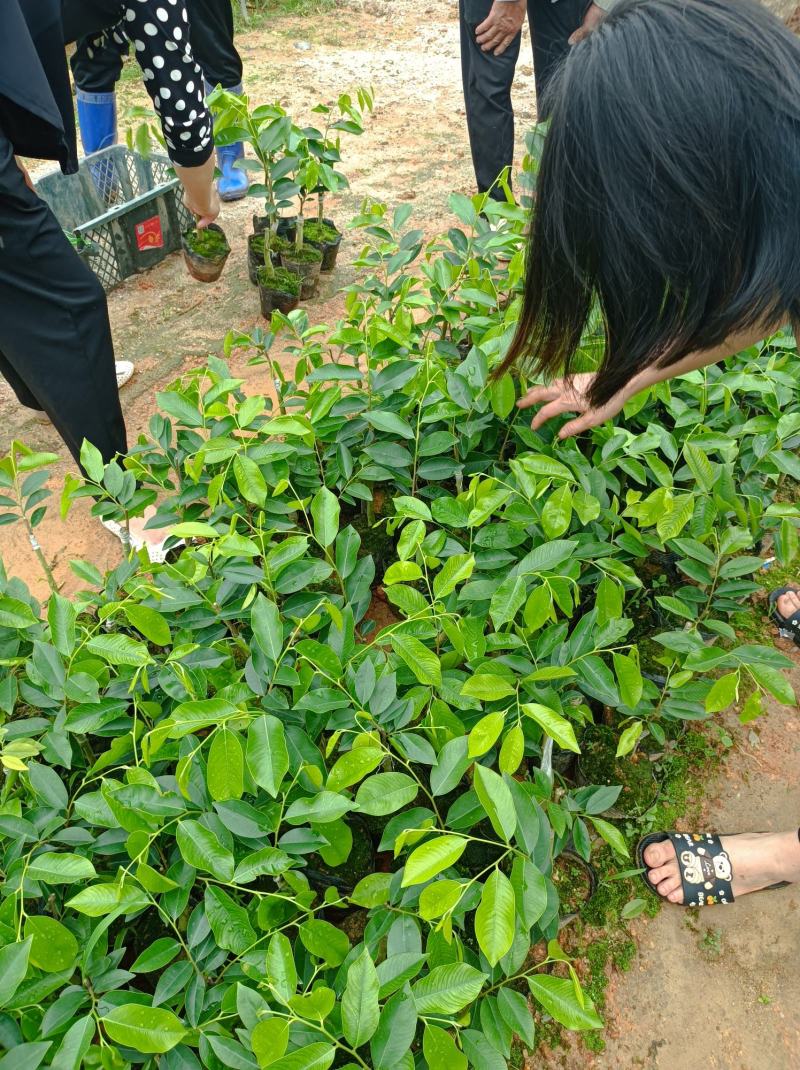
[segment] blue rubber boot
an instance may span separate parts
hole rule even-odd
[[[89,155],[114,145],[117,139],[117,121],[116,98],[114,92],[90,93],[77,89],[76,94],[78,120],[84,152]],[[111,203],[115,196],[116,188],[113,163],[109,161],[99,161],[90,167],[94,183],[106,203]]]
[[[244,157],[244,147],[242,141],[226,146],[217,147],[216,152],[218,169],[222,172],[217,185],[218,192],[221,200],[228,202],[241,199],[246,196],[249,186],[249,181],[246,171],[234,166],[236,161]],[[229,93],[240,94],[244,91],[241,83],[236,86],[226,88]],[[216,87],[207,81],[206,88],[209,93]]]

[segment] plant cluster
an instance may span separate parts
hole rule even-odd
[[[72,564],[86,588],[70,600],[54,589],[42,605],[20,581],[0,572],[1,854],[0,1040],[8,1067],[323,1070],[331,1066],[380,1070],[501,1070],[534,1043],[537,1016],[583,1031],[603,1024],[558,936],[572,911],[560,862],[611,854],[625,866],[629,847],[612,818],[623,785],[586,782],[574,765],[584,741],[603,728],[619,765],[646,761],[651,745],[680,744],[684,728],[739,703],[743,721],[759,715],[762,694],[795,701],[782,670],[789,661],[770,647],[740,642],[729,620],[753,591],[759,539],[770,537],[784,564],[796,556],[798,511],[790,500],[800,440],[797,349],[789,336],[634,399],[620,422],[563,443],[517,414],[518,382],[490,377],[514,330],[524,210],[455,195],[450,202],[459,223],[427,245],[404,209],[365,204],[352,229],[363,242],[343,319],[333,329],[311,324],[305,313],[273,314],[270,330],[230,334],[225,348],[267,368],[265,394],[246,395],[228,360],[214,358],[158,395],[159,411],[122,465],[84,447],[85,478],[68,480],[61,506],[89,496],[96,514],[126,520],[151,502],[184,545],[163,566],[128,559],[104,577],[87,561]],[[49,457],[16,445],[0,465],[0,523],[24,522],[32,538],[45,508]],[[271,352],[278,335],[295,362],[290,378]],[[588,336],[583,357],[590,363],[598,343]]]

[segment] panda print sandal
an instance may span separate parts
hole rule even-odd
[[[664,899],[648,877],[648,865],[644,858],[644,852],[648,846],[668,840],[672,842],[678,863],[683,894],[683,907],[696,907],[731,904],[735,901],[732,889],[733,869],[729,856],[723,847],[719,835],[710,833],[691,834],[675,832],[656,832],[645,836],[639,841],[636,851],[637,864],[642,870],[642,879],[653,893]],[[769,890],[785,887],[787,882],[780,882],[760,890]]]
[[[768,602],[771,610],[770,614],[773,621],[777,626],[780,634],[783,638],[791,638],[795,644],[800,646],[800,610],[788,617],[784,616],[777,607],[778,598],[790,593],[800,594],[800,589],[794,586],[785,586],[772,591],[769,595]]]

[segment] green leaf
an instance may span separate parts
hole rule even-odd
[[[237,486],[243,498],[251,504],[262,507],[265,505],[268,493],[267,484],[259,467],[252,459],[241,453],[237,453],[233,460],[233,471]]]
[[[183,1040],[187,1031],[178,1017],[166,1008],[154,1008],[139,1004],[124,1004],[113,1008],[101,1021],[108,1036],[114,1041],[143,1054],[162,1054],[168,1052]]]
[[[273,798],[277,797],[282,781],[289,768],[289,759],[283,724],[276,716],[264,713],[249,726],[246,749],[247,765],[253,780]]]
[[[256,934],[250,923],[247,911],[220,888],[208,885],[205,892],[204,904],[206,916],[218,946],[239,955],[244,954],[257,940]]]
[[[271,939],[267,949],[266,964],[266,974],[271,984],[285,1003],[296,992],[297,984],[297,972],[291,944],[285,934],[278,932]]]
[[[66,1032],[58,1049],[50,1064],[50,1070],[75,1070],[84,1065],[83,1060],[90,1047],[96,1032],[96,1024],[94,1019],[91,1015],[87,1015],[74,1022]]]
[[[271,1018],[257,1022],[253,1028],[250,1039],[251,1045],[259,1065],[262,1070],[282,1057],[285,1053],[288,1046],[289,1034],[289,1023],[285,1019]]]
[[[490,965],[494,967],[510,949],[514,941],[515,925],[515,898],[513,889],[509,880],[499,869],[494,869],[484,884],[479,905],[475,914],[475,930],[479,945]]]
[[[750,671],[757,682],[779,702],[788,706],[796,706],[797,702],[793,687],[783,672],[770,666],[758,665],[748,665]]]
[[[211,831],[196,821],[187,819],[178,822],[176,829],[176,839],[181,855],[189,865],[204,872],[209,872],[219,880],[228,883],[233,879],[234,863],[232,854],[228,851]]]
[[[736,701],[739,685],[739,672],[735,671],[721,676],[714,682],[705,699],[705,709],[707,713],[716,713],[727,709]],[[776,674],[783,679],[780,673]]]
[[[429,1070],[467,1070],[468,1065],[466,1056],[458,1049],[452,1035],[445,1030],[437,1026],[426,1024],[423,1036],[423,1051]]]
[[[271,847],[264,847],[248,855],[239,862],[234,873],[233,879],[236,884],[247,884],[262,876],[276,876],[284,873],[298,863],[282,850]]]
[[[39,623],[30,606],[20,600],[4,596],[0,598],[0,627],[15,629],[27,629]]]
[[[370,425],[387,434],[396,434],[408,440],[415,439],[415,431],[407,421],[394,413],[378,410],[374,410],[364,413],[364,418]]]
[[[24,941],[7,945],[0,950],[0,1008],[4,1007],[9,1003],[26,974],[28,966],[32,937],[28,937]]]
[[[633,750],[642,734],[644,726],[643,721],[634,721],[623,730],[620,736],[616,753],[616,757],[623,757]]]
[[[393,874],[380,872],[368,874],[358,882],[349,898],[355,904],[367,908],[380,906],[388,902]]]
[[[586,997],[582,1006],[578,999],[571,979],[547,975],[528,976],[528,984],[534,998],[555,1020],[569,1029],[582,1030],[602,1028],[603,1022],[594,1009],[593,1002]]]
[[[461,690],[462,695],[484,701],[493,701],[516,695],[516,688],[510,679],[494,674],[481,672],[474,675],[465,682]]]
[[[492,826],[497,835],[509,842],[516,828],[517,818],[511,793],[503,778],[492,770],[482,765],[475,765],[474,788]]]
[[[209,793],[213,800],[219,802],[242,798],[244,787],[244,754],[238,734],[224,727],[216,731],[211,742],[207,762],[207,781]]]
[[[133,603],[124,605],[125,614],[132,625],[148,640],[158,646],[169,646],[172,641],[169,625],[165,617],[154,609]]]
[[[122,908],[126,912],[135,912],[149,905],[150,901],[142,890],[130,881],[124,884],[108,882],[84,888],[67,902],[68,907],[90,917],[99,917],[119,912]]]
[[[134,973],[147,973],[161,970],[169,964],[180,951],[181,947],[177,940],[165,937],[157,939],[146,949],[141,953],[130,967],[130,971]]]
[[[79,949],[78,941],[71,931],[58,921],[46,915],[31,915],[26,919],[24,931],[26,938],[31,937],[29,959],[30,963],[47,973],[58,972],[72,968],[77,961]]]
[[[468,964],[462,963],[451,963],[436,967],[413,985],[412,990],[418,1013],[422,1015],[444,1014],[448,1015],[456,1014],[478,997],[486,980],[486,975]]]
[[[70,884],[93,878],[97,874],[91,860],[79,855],[71,853],[44,852],[33,859],[27,869],[27,877],[32,880],[40,881],[48,885],[59,884]]]
[[[330,966],[338,966],[343,962],[350,950],[350,943],[346,933],[325,921],[316,919],[305,922],[299,926],[299,932],[300,940],[309,952],[316,957],[321,959]]]
[[[268,599],[260,592],[254,600],[251,612],[251,623],[255,640],[262,651],[271,661],[277,663],[280,658],[283,647],[283,628],[280,613],[275,603]]]
[[[434,579],[433,584],[433,591],[435,599],[443,599],[461,583],[468,579],[472,574],[476,562],[473,554],[456,554],[446,559],[441,569]]]
[[[350,799],[342,795],[328,791],[321,791],[315,797],[299,799],[290,805],[286,812],[285,817],[288,823],[296,825],[307,823],[326,824],[337,821],[353,808],[353,804]]]
[[[455,880],[444,879],[433,881],[422,890],[419,901],[419,913],[422,918],[427,921],[433,920],[452,910],[461,899],[466,889],[465,885]]]
[[[320,1042],[307,1045],[269,1064],[270,1070],[326,1070],[333,1063],[337,1050],[330,1044]]]
[[[505,713],[497,712],[486,715],[477,722],[470,732],[468,738],[468,756],[472,758],[479,757],[487,753],[495,744],[505,725]]]
[[[522,704],[522,711],[534,720],[544,730],[545,734],[551,738],[562,748],[576,753],[580,753],[573,726],[568,720],[548,707],[537,703]]]
[[[340,791],[357,783],[384,761],[385,752],[377,746],[354,747],[339,757],[328,775],[327,786],[330,791]]]
[[[500,420],[504,420],[513,410],[516,397],[514,381],[510,374],[507,372],[492,382],[490,389],[490,397],[492,409],[495,414]]]
[[[95,636],[86,643],[86,647],[112,665],[121,665],[135,667],[142,667],[153,661],[145,644],[122,634],[107,634]]]
[[[70,601],[57,593],[53,593],[48,604],[48,621],[50,628],[51,639],[58,652],[66,658],[72,655],[75,643],[75,632],[76,610]]]
[[[591,816],[590,818],[595,828],[600,835],[612,848],[615,853],[622,857],[629,857],[629,851],[624,837],[620,831],[613,825],[609,822],[597,817]]]
[[[647,907],[647,901],[640,898],[634,898],[624,905],[620,913],[621,918],[625,920],[632,920],[642,914]]]
[[[437,836],[418,847],[411,853],[405,864],[402,887],[406,887],[426,882],[454,864],[462,855],[468,843],[466,838],[448,834]]]
[[[499,629],[502,625],[514,619],[518,611],[525,602],[527,594],[525,582],[520,576],[506,578],[495,590],[490,602],[490,616],[494,625],[495,629]]]
[[[387,772],[371,776],[360,785],[356,795],[355,802],[361,812],[373,816],[385,816],[403,808],[415,799],[419,791],[419,784],[406,774],[397,772]]]
[[[342,1026],[347,1041],[354,1048],[359,1048],[373,1037],[378,1027],[380,1014],[378,993],[379,987],[375,966],[369,951],[365,948],[360,955],[350,966],[347,973],[347,979],[341,1002]]]
[[[409,667],[420,683],[440,687],[442,682],[440,662],[436,655],[419,640],[411,636],[393,634],[390,639],[393,650]]]
[[[643,681],[638,662],[634,657],[614,652],[613,657],[614,669],[623,705],[633,708],[637,706],[642,697],[643,689]]]
[[[549,541],[556,539],[565,533],[570,526],[572,515],[572,491],[568,485],[563,485],[554,491],[549,497],[543,508],[541,518],[542,527]]]
[[[313,499],[311,505],[311,512],[314,524],[314,536],[321,546],[328,547],[334,542],[339,529],[340,504],[337,497],[326,487],[321,487]]]
[[[370,1049],[373,1067],[377,1070],[393,1070],[410,1049],[415,1037],[417,1025],[417,1011],[410,989],[406,988],[403,992],[398,992],[389,999],[381,1012],[378,1027],[371,1041]]]
[[[498,767],[501,773],[511,776],[517,771],[524,757],[524,734],[521,727],[517,724],[511,727],[504,738],[498,759]]]
[[[497,994],[498,1007],[501,1017],[506,1024],[525,1044],[529,1049],[533,1049],[535,1042],[535,1025],[526,999],[522,994],[505,986],[500,988]]]

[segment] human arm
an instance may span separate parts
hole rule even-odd
[[[590,3],[585,14],[581,25],[568,39],[568,43],[572,46],[578,43],[590,34],[598,25],[607,11],[613,6],[614,0],[594,0],[594,2]]]
[[[213,138],[211,117],[205,104],[203,75],[191,52],[185,0],[169,3],[158,0],[124,0],[124,32],[133,44],[136,58],[141,68],[145,87],[159,116],[168,152],[186,192],[186,205],[198,219],[198,225],[205,226],[219,215],[219,199],[214,188]]]
[[[538,405],[542,406],[534,417],[531,426],[535,430],[552,418],[568,412],[580,413],[578,417],[565,423],[559,431],[559,438],[564,439],[600,425],[615,417],[632,397],[655,384],[713,364],[755,344],[779,328],[780,322],[762,324],[730,336],[719,346],[712,349],[694,352],[667,367],[650,366],[638,373],[615,395],[606,404],[593,408],[587,396],[597,373],[584,373],[573,376],[570,380],[559,379],[546,386],[535,386],[518,401],[518,407],[525,409]]]
[[[498,56],[503,54],[519,33],[524,22],[527,10],[527,0],[495,0],[486,19],[476,27],[476,41],[483,51],[489,51]]]

